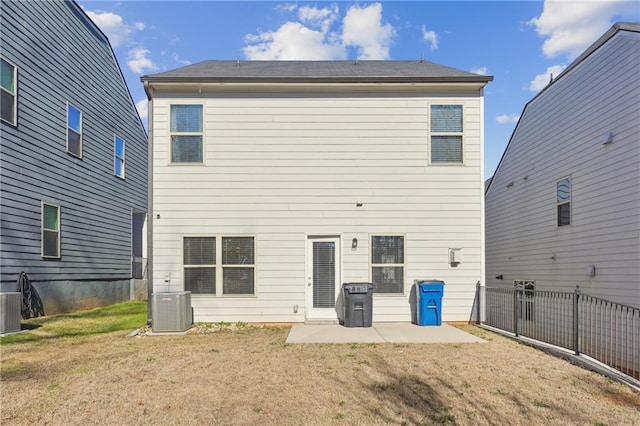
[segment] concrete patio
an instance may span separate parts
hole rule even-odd
[[[287,338],[286,343],[382,343],[386,342],[393,343],[483,343],[484,340],[445,323],[440,326],[420,326],[406,322],[399,323],[373,323],[371,327],[356,327],[350,328],[337,324],[294,324],[291,329]]]

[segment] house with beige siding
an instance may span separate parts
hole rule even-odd
[[[484,276],[483,227],[483,87],[493,79],[424,61],[206,61],[170,71],[141,77],[149,100],[150,168],[149,278],[155,292],[190,291],[195,321],[300,322],[341,320],[341,284],[351,282],[373,282],[373,321],[411,321],[412,287],[416,279],[440,279],[446,283],[442,305],[443,321],[467,321],[471,316],[476,284]]]
[[[578,285],[581,292],[640,309],[640,73],[640,23],[623,23],[615,25],[581,55],[526,105],[486,193],[486,285],[513,288],[515,282],[527,282],[537,290],[574,291]]]

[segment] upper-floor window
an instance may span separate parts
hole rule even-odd
[[[404,243],[404,236],[384,236],[371,236],[371,273],[374,286],[373,293],[387,293],[404,294],[404,274],[405,266]]]
[[[171,105],[170,113],[171,153],[171,163],[203,163],[203,105]]]
[[[43,202],[42,205],[41,232],[41,243],[42,257],[49,258],[60,258],[60,210],[59,206],[48,204]]]
[[[571,224],[571,177],[566,177],[557,182],[556,188],[557,198],[557,227],[564,226]]]
[[[82,111],[69,103],[67,105],[67,151],[77,157],[82,157]]]
[[[0,90],[1,94],[0,103],[0,116],[2,120],[16,126],[17,98],[16,93],[17,69],[14,65],[2,58],[0,58]]]
[[[430,163],[463,163],[463,109],[462,105],[430,105]]]
[[[123,179],[125,178],[125,143],[123,139],[116,135],[115,134],[114,141],[114,175]]]

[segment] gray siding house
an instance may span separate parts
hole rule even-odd
[[[515,282],[529,282],[537,290],[572,292],[579,286],[582,293],[639,308],[640,300],[640,23],[621,23],[615,25],[589,48],[526,105],[486,193],[486,286],[513,288]]]
[[[132,257],[142,257],[143,233],[147,207],[147,141],[146,134],[108,40],[74,1],[2,1],[1,6],[2,19],[0,51],[1,66],[0,221],[0,278],[2,291],[15,291],[20,271],[26,272],[41,300],[46,314],[97,306],[129,299],[132,275],[140,273],[139,268],[132,268]]]
[[[484,276],[483,229],[483,89],[492,78],[422,61],[207,61],[143,78],[150,104],[152,225],[152,282],[154,292],[190,291],[195,321],[304,322],[341,320],[341,284],[349,282],[373,282],[373,321],[410,321],[414,279],[440,279],[446,282],[441,311],[443,321],[467,321],[471,315],[476,283]]]

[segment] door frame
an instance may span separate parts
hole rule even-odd
[[[338,309],[339,304],[338,300],[341,288],[342,278],[342,270],[341,237],[338,235],[307,235],[305,245],[305,258],[306,262],[305,275],[305,319],[311,321],[317,320],[334,321],[338,321]],[[334,254],[335,258],[335,304],[334,308],[313,308],[313,242],[335,242],[335,250]]]

